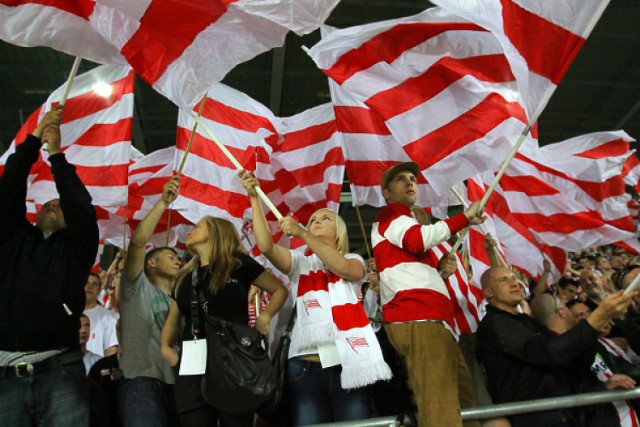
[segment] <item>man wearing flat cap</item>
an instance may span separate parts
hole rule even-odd
[[[431,225],[420,225],[410,209],[416,204],[418,191],[417,180],[420,172],[418,164],[410,161],[393,165],[382,174],[381,187],[387,206],[381,211],[372,227],[372,243],[381,285],[381,300],[386,331],[393,346],[405,360],[409,375],[409,379],[419,411],[419,426],[446,427],[462,426],[459,408],[475,406],[469,371],[457,344],[453,326],[453,306],[448,294],[446,286],[437,269],[439,261],[430,250],[467,226],[482,223],[484,219],[478,202],[472,204],[465,212]],[[465,426],[480,426],[478,421],[465,422]]]

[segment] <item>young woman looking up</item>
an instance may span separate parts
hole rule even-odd
[[[251,283],[271,294],[269,305],[260,314],[256,322],[256,328],[263,334],[268,334],[271,317],[281,308],[287,298],[288,291],[280,282],[244,252],[237,230],[229,221],[205,215],[188,234],[186,244],[188,250],[194,257],[177,275],[169,314],[162,333],[161,351],[168,364],[173,367],[179,367],[180,357],[174,346],[179,337],[181,321],[183,325],[181,342],[193,340],[191,308],[192,290],[192,271],[197,268],[197,284],[198,292],[206,302],[207,313],[237,323],[248,324],[248,293]],[[223,408],[215,408],[207,404],[201,395],[201,375],[177,375],[175,389],[176,407],[182,426],[218,425],[222,427],[253,426],[253,411],[239,415],[226,413]],[[204,322],[205,315],[202,302],[199,306],[200,323]],[[209,346],[208,351],[215,351]]]
[[[391,371],[383,359],[379,345],[362,306],[358,301],[358,293],[366,277],[364,260],[358,255],[348,253],[348,239],[344,221],[330,209],[320,209],[313,214],[306,230],[290,217],[279,220],[279,226],[286,235],[302,239],[308,247],[306,253],[295,252],[273,243],[261,202],[256,193],[257,180],[252,173],[243,171],[239,174],[251,200],[254,237],[258,247],[274,266],[289,277],[297,316],[294,326],[287,370],[286,398],[289,405],[292,425],[305,425],[337,421],[364,419],[370,417],[370,392],[367,385],[391,377]]]

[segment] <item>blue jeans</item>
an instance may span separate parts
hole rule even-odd
[[[343,389],[340,381],[341,367],[337,366],[323,369],[320,363],[305,360],[298,358],[293,358],[288,360],[287,375],[287,392],[285,397],[290,406],[291,418],[293,426],[353,420],[366,419],[370,417],[370,387],[347,390]]]
[[[139,377],[134,379],[121,379],[118,391],[118,411],[123,422],[123,427],[166,427],[176,425],[177,418],[175,410],[173,391],[173,386],[166,384],[159,380],[148,377]]]
[[[82,360],[62,366],[58,366],[38,375],[16,378],[0,378],[0,423],[4,427],[30,427],[34,426],[63,427],[73,426],[84,427],[89,425],[88,389],[85,370]]]

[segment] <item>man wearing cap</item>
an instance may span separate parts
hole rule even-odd
[[[420,225],[413,215],[411,208],[416,203],[419,168],[415,162],[405,162],[394,165],[383,173],[381,183],[382,193],[388,205],[381,211],[372,227],[372,242],[381,285],[381,298],[385,328],[392,344],[406,362],[410,382],[419,411],[419,425],[438,427],[462,426],[460,407],[475,406],[469,372],[456,342],[453,330],[453,308],[445,284],[437,270],[439,260],[433,257],[429,249],[439,244],[467,226],[482,223],[484,218],[477,202],[472,204],[465,212],[431,225]],[[466,426],[480,426],[479,421],[465,422]]]

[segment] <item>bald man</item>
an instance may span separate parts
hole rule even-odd
[[[625,312],[634,294],[624,295],[617,293],[606,297],[595,311],[585,320],[580,322],[568,332],[556,335],[541,323],[526,315],[518,313],[517,307],[524,298],[524,293],[512,271],[503,267],[492,267],[481,276],[482,288],[488,302],[487,313],[479,325],[478,332],[477,353],[486,370],[489,391],[495,403],[502,403],[568,395],[575,393],[564,367],[570,365],[576,356],[592,347],[598,340],[599,332],[611,318]],[[537,413],[515,415],[509,418],[513,427],[575,426],[577,421],[572,411],[551,410]]]

